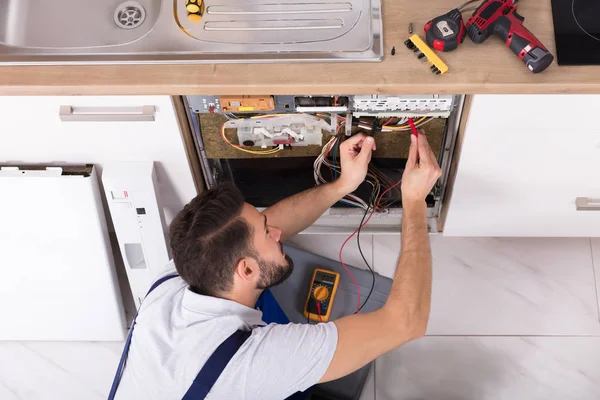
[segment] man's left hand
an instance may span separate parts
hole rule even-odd
[[[335,182],[346,195],[356,190],[365,179],[370,161],[372,156],[372,151],[376,149],[376,144],[373,137],[359,133],[347,139],[341,144],[340,149],[341,177]]]

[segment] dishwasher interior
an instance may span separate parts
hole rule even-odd
[[[372,218],[362,231],[366,233],[388,233],[399,232],[402,213],[401,191],[399,183],[407,160],[411,132],[408,117],[427,132],[429,141],[443,171],[442,176],[427,198],[429,231],[436,234],[449,178],[465,96],[453,95],[334,95],[323,96],[288,95],[241,96],[190,96],[183,98],[195,142],[196,155],[200,162],[205,184],[209,188],[223,181],[233,181],[245,196],[246,201],[261,210],[293,194],[336,179],[339,175],[339,145],[347,138],[359,132],[374,136],[377,143],[365,182],[353,193],[329,209],[306,233],[351,233],[358,227],[367,213],[372,213]]]

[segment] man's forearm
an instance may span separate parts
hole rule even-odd
[[[426,212],[427,210],[425,201],[413,204],[405,204],[403,212],[401,251],[391,291],[387,302],[385,306],[386,310],[394,315],[393,319],[399,323],[401,331],[406,333],[408,340],[416,338],[425,334],[429,317],[431,304],[432,266],[431,252],[427,224]]]
[[[385,353],[407,342],[425,334],[430,307],[431,291],[431,256],[426,221],[426,206],[424,201],[415,204],[403,203],[402,243],[401,255],[390,294],[384,307],[374,312],[354,314],[334,321],[338,330],[338,347],[330,366],[320,382],[324,382],[338,378],[352,372]]]
[[[282,230],[282,241],[304,230],[314,223],[327,209],[343,198],[346,194],[337,181],[312,188],[285,199],[264,211],[269,224],[277,227]]]

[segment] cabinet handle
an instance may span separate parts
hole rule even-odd
[[[59,111],[59,116],[62,122],[106,122],[129,121],[155,121],[156,106],[147,105],[138,107],[76,107],[68,105],[61,105]]]
[[[576,199],[576,205],[577,211],[600,211],[600,199],[593,199],[584,197],[580,197]]]

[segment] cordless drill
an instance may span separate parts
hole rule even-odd
[[[523,25],[524,18],[516,12],[518,0],[485,0],[474,12],[466,24],[467,34],[474,43],[479,44],[487,40],[491,34],[495,33],[501,37],[509,48],[519,57],[532,72],[537,73],[544,71],[553,61],[554,57],[540,41],[527,29]]]

